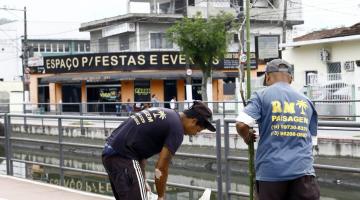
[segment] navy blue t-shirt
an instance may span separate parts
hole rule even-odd
[[[134,114],[121,124],[117,129],[112,132],[111,136],[107,138],[107,144],[102,155],[110,155],[117,154],[126,158],[139,160],[148,158],[160,152],[165,145],[173,155],[174,155],[182,143],[184,134],[184,130],[178,113],[170,109],[162,108],[151,108]]]

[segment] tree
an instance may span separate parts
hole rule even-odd
[[[230,14],[222,12],[216,16],[211,17],[207,20],[203,19],[200,13],[199,13],[191,19],[186,17],[176,23],[167,30],[167,38],[178,45],[182,54],[186,55],[189,59],[190,63],[200,68],[203,74],[202,81],[202,100],[207,102],[207,83],[212,81],[212,69],[214,65],[222,59],[227,51],[228,39],[227,35],[229,30],[235,27],[235,18]]]

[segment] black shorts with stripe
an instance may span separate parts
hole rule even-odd
[[[138,161],[124,158],[116,155],[110,156],[103,156],[102,158],[103,164],[108,174],[114,196],[118,200],[143,200],[147,199],[146,196],[146,192],[144,180],[140,166]]]

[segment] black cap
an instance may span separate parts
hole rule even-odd
[[[278,72],[286,72],[293,76],[294,70],[293,66],[291,64],[284,60],[280,59],[274,59],[267,63],[266,66],[265,73]],[[263,86],[264,85],[265,87],[266,83],[266,78],[264,78]]]
[[[212,112],[205,104],[200,101],[194,101],[192,106],[186,111],[189,112],[194,112],[196,113],[196,117],[198,120],[200,124],[201,124],[207,129],[214,132],[216,131],[216,128],[212,125],[211,120],[212,122]],[[186,112],[185,110],[184,112]]]

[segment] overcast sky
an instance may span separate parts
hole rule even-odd
[[[89,33],[78,33],[78,29],[81,23],[103,18],[114,16],[125,13],[125,0],[106,0],[102,1],[80,0],[63,0],[59,1],[51,0],[0,0],[0,7],[5,6],[12,8],[22,8],[27,5],[29,23],[28,28],[30,37],[34,37],[78,38],[89,38]],[[303,0],[303,13],[305,24],[297,28],[307,32],[312,30],[324,28],[329,28],[341,26],[348,26],[360,22],[360,0]],[[22,25],[23,15],[21,12],[11,11],[0,11],[0,18],[5,17],[18,20],[17,24]]]
[[[89,32],[80,33],[78,30],[81,23],[118,15],[124,14],[126,10],[125,0],[105,0],[101,1],[89,0],[0,0],[0,7],[23,9],[25,5],[27,7],[28,29],[29,38],[39,39],[40,38],[67,38],[89,39]],[[302,5],[303,18],[306,24],[296,27],[296,36],[315,30],[344,26],[349,26],[360,22],[360,0],[302,0]],[[1,46],[8,45],[5,49],[0,48],[1,53],[0,58],[1,63],[0,70],[5,69],[6,73],[2,73],[0,77],[9,81],[21,73],[21,60],[18,59],[21,52],[20,44],[15,42],[23,35],[23,13],[18,11],[8,11],[0,10],[0,19],[5,18],[18,21],[0,26],[0,42]],[[298,12],[296,9],[289,12]],[[8,67],[9,65],[19,67]]]

